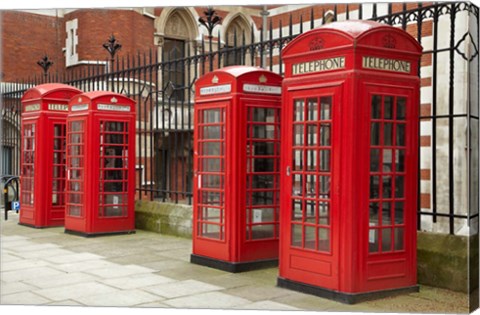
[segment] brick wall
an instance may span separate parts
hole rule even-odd
[[[59,71],[63,70],[64,64],[64,59],[62,49],[64,42],[63,19],[52,16],[39,15],[30,13],[11,11],[1,11],[2,47],[2,68],[0,78],[3,81],[13,81],[19,78],[24,78],[43,75],[43,71],[41,67],[36,64],[46,53],[53,64],[49,71]]]
[[[155,48],[153,36],[154,34],[154,20],[138,13],[132,10],[110,10],[98,9],[92,10],[88,9],[86,10],[76,10],[69,14],[65,15],[65,21],[78,19],[78,41],[77,50],[79,57],[79,61],[104,61],[109,59],[110,55],[102,46],[109,38],[113,34],[118,41],[122,46],[121,50],[117,52],[116,57],[120,58],[127,55],[134,55],[138,53],[143,53]],[[63,35],[63,41],[65,41],[67,35],[64,30]]]

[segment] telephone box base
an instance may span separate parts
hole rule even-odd
[[[383,298],[396,295],[415,292],[419,292],[419,285],[394,289],[361,293],[347,293],[335,291],[298,282],[278,277],[277,280],[277,286],[304,293],[313,295],[332,300],[346,304],[355,304],[361,302]]]
[[[115,235],[130,234],[135,234],[136,232],[135,230],[131,230],[114,232],[97,232],[89,233],[72,230],[65,229],[64,232],[64,233],[74,235],[86,237],[90,237],[107,236]]]
[[[210,258],[193,254],[191,254],[190,262],[196,264],[205,266],[229,272],[235,273],[254,270],[278,266],[278,259],[261,260],[257,261],[241,262],[234,263]]]
[[[20,225],[32,228],[40,229],[49,228],[61,227],[65,226],[63,224],[53,225],[47,225],[43,226],[31,224],[26,223],[18,222],[18,225]]]

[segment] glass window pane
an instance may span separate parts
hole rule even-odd
[[[388,172],[393,172],[393,163],[392,159],[393,157],[393,150],[389,149],[384,149],[383,152],[382,157],[383,155],[382,168],[383,172],[390,173]]]
[[[303,99],[301,100],[295,100],[294,105],[294,121],[299,122],[304,122],[304,112],[305,108],[304,101]]]
[[[263,224],[261,225],[255,225],[251,226],[252,232],[252,239],[258,239],[273,238],[274,236],[274,226],[276,225],[270,224]]]
[[[291,228],[292,233],[291,237],[292,237],[291,241],[291,245],[293,246],[300,247],[302,246],[302,225],[294,224],[292,224],[292,230]]]
[[[391,207],[390,202],[383,202],[382,205],[382,224],[383,226],[392,224],[391,215]]]
[[[379,239],[378,230],[376,229],[370,229],[369,232],[369,251],[370,253],[374,253],[379,251]]]
[[[204,142],[202,145],[202,149],[201,154],[207,156],[219,156],[223,155],[223,142]]]
[[[252,171],[255,172],[274,172],[275,170],[275,165],[276,160],[273,158],[255,158],[250,160],[252,160],[253,167]]]
[[[307,120],[312,121],[317,121],[318,119],[318,103],[317,98],[311,98],[309,99],[308,100],[308,113]]]
[[[396,145],[399,146],[405,146],[406,140],[405,142],[406,135],[405,131],[406,125],[404,124],[396,124]]]
[[[274,175],[250,175],[249,178],[249,184],[251,180],[251,186],[253,189],[268,188],[276,188],[275,185],[275,180],[276,176]]]
[[[203,139],[222,139],[221,127],[222,128],[224,127],[222,126],[204,126],[203,129]]]
[[[317,179],[315,175],[311,175],[309,174],[305,176],[307,177],[307,179],[306,186],[307,184],[306,191],[306,197],[311,198],[315,198],[317,195]]]
[[[381,176],[370,176],[370,198],[374,199],[375,198],[379,198],[380,190],[380,185],[379,187],[380,181]]]
[[[317,159],[317,150],[307,150],[307,171],[316,171],[317,169],[318,162]]]
[[[327,97],[322,97],[320,98],[321,108],[321,114],[320,119],[323,120],[331,120],[332,108],[332,97],[330,96],[325,96]]]
[[[384,145],[389,146],[393,145],[393,123],[385,123],[384,126]]]
[[[292,162],[294,171],[299,171],[303,170],[304,161],[303,160],[303,150],[293,150],[293,160]]]
[[[380,170],[380,154],[381,150],[379,149],[371,149],[370,160],[370,171],[373,172],[379,172]]]
[[[314,146],[318,145],[318,138],[317,140],[318,134],[318,129],[317,125],[307,125],[307,146]]]
[[[379,202],[370,202],[369,211],[369,226],[378,226],[379,224]]]
[[[316,223],[316,201],[312,200],[305,200],[305,206],[306,204],[305,213],[305,221],[311,223]]]
[[[220,239],[222,239],[222,226],[217,224],[209,224],[203,223],[201,226],[201,236],[209,238]]]
[[[383,188],[382,186],[383,192],[382,194],[383,198],[391,198],[392,196],[392,176],[383,176],[382,178]]]
[[[330,191],[330,176],[319,176],[320,185],[319,190],[319,197],[322,198],[328,198]]]
[[[223,188],[221,185],[221,180],[223,176],[217,175],[202,175],[201,177],[202,187],[205,188]]]
[[[272,191],[252,191],[251,194],[251,199],[249,204],[252,205],[270,205],[274,204],[274,192]]]
[[[400,227],[401,228],[395,228],[394,233],[395,233],[394,238],[394,249],[397,250],[403,250],[404,248],[404,229]]]
[[[305,233],[304,248],[311,249],[315,249],[315,244],[316,232],[315,227],[311,226],[305,226]]]
[[[399,150],[397,149],[395,153],[396,157],[396,161],[395,169],[396,167],[396,172],[404,172],[405,170],[405,150]]]
[[[374,119],[381,119],[381,96],[377,95],[373,95],[372,97],[371,104],[371,118]]]
[[[382,252],[391,251],[392,249],[392,238],[391,240],[392,234],[392,229],[388,228],[386,229],[382,229]]]
[[[275,109],[271,108],[266,108],[254,107],[252,108],[251,109],[251,121],[266,122],[274,122],[275,120]]]
[[[207,110],[203,110],[203,123],[218,123],[223,121],[222,111],[224,111],[221,109],[211,109]]]
[[[398,120],[404,120],[406,117],[406,98],[404,97],[398,97],[396,107],[397,105],[396,118]]]
[[[205,172],[222,172],[223,170],[222,163],[222,159],[201,159],[202,163],[202,171]]]
[[[330,252],[330,229],[320,228],[318,230],[318,249],[319,251]]]
[[[322,123],[320,127],[320,146],[330,146],[331,142],[330,128],[330,124],[328,124]]]
[[[400,201],[396,201],[398,202],[395,202],[395,210],[394,208],[395,213],[394,218],[395,216],[395,224],[403,224],[404,222],[404,202]]]
[[[201,192],[201,198],[200,203],[203,204],[216,205],[220,206],[223,205],[223,194],[219,192]]]
[[[304,125],[302,124],[295,124],[293,130],[293,146],[303,146],[304,144]]]
[[[221,209],[205,207],[202,207],[202,220],[212,222],[216,222],[220,223],[221,221],[221,214],[222,210]]]
[[[253,150],[252,155],[255,156],[268,156],[274,155],[276,154],[275,149],[275,143],[273,142],[253,142]]]
[[[251,216],[252,218],[251,223],[256,223],[273,222],[275,219],[275,208],[254,208],[256,209],[251,209]]]
[[[380,145],[380,129],[381,123],[376,122],[372,122],[371,125],[371,145]]]
[[[320,150],[320,171],[327,172],[331,171],[330,170],[330,150]]]
[[[384,119],[393,119],[393,96],[385,96],[384,99]]]
[[[302,200],[297,199],[293,199],[292,202],[292,221],[302,221],[303,211],[302,204]]]
[[[319,202],[319,224],[324,225],[329,225],[329,203],[327,202]]]
[[[303,191],[303,186],[302,175],[300,174],[294,174],[292,177],[292,195],[295,196],[302,196],[304,195],[302,189]]]
[[[398,198],[404,198],[404,176],[396,176],[395,179],[395,197]]]

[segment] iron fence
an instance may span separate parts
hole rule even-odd
[[[20,99],[27,88],[44,82],[64,82],[85,91],[106,90],[125,94],[137,101],[137,160],[136,181],[137,198],[192,204],[193,130],[193,100],[195,80],[207,72],[228,64],[245,64],[262,67],[283,75],[282,49],[299,34],[332,20],[368,19],[402,28],[415,37],[424,48],[419,75],[422,79],[421,136],[429,143],[421,148],[419,171],[422,175],[420,180],[418,214],[419,230],[439,222],[448,227],[448,233],[455,234],[464,226],[473,226],[478,231],[478,158],[479,94],[478,90],[479,58],[479,8],[468,2],[446,2],[423,4],[402,4],[324,5],[315,6],[295,24],[292,15],[284,26],[281,19],[275,26],[272,21],[256,38],[252,25],[250,34],[233,34],[232,43],[228,38],[222,39],[219,32],[215,41],[219,43],[216,50],[212,50],[212,36],[200,42],[184,42],[185,55],[179,56],[174,52],[170,54],[153,52],[118,58],[61,74],[55,73],[11,83],[4,82],[1,87],[3,128],[2,143],[2,173],[19,174],[20,118]],[[461,72],[467,68],[470,74],[466,83],[459,84]],[[459,131],[466,127],[464,137]],[[459,168],[459,158],[463,162]],[[319,19],[318,10],[322,12]]]

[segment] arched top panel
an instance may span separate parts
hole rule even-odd
[[[53,83],[48,83],[46,84],[42,84],[31,88],[25,92],[22,98],[22,102],[33,100],[37,100],[42,98],[57,99],[69,100],[74,95],[82,93],[82,91],[74,87],[65,84]]]
[[[319,52],[345,48],[356,49],[360,47],[365,47],[375,49],[390,49],[396,52],[401,52],[418,54],[422,52],[422,48],[414,38],[406,32],[398,28],[377,22],[358,20],[356,21],[345,21],[330,23],[304,33],[288,44],[282,52],[283,57],[286,58],[299,54],[303,54],[311,52]]]

